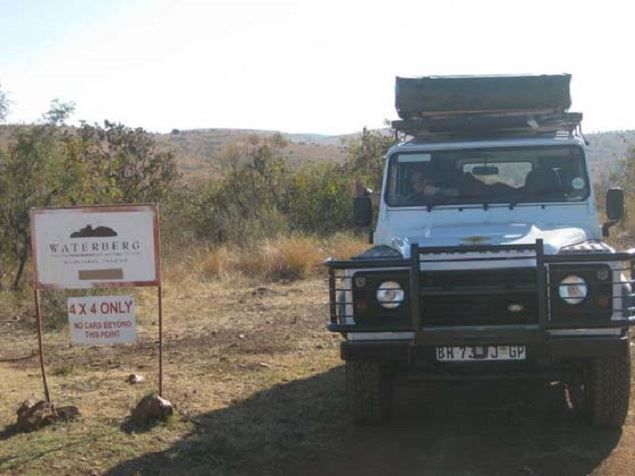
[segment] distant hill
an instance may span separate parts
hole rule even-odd
[[[222,156],[230,145],[243,143],[252,135],[266,136],[274,134],[275,131],[227,129],[197,129],[157,135],[156,137],[159,142],[172,148],[176,153],[180,168],[185,176],[207,176],[217,174],[222,167]],[[619,170],[621,160],[626,156],[629,148],[635,146],[635,131],[612,131],[584,135],[589,142],[588,153],[594,178],[600,180]],[[292,165],[298,165],[307,161],[343,161],[346,155],[341,141],[348,136],[310,134],[293,134],[281,133],[290,142],[284,152]]]
[[[273,131],[231,129],[199,129],[195,130],[172,131],[168,134],[157,134],[155,137],[159,143],[169,147],[175,152],[181,172],[186,176],[212,176],[218,174],[223,165],[223,160],[230,147],[245,144],[251,136],[271,136],[277,132]],[[291,165],[295,166],[308,161],[343,161],[345,156],[341,139],[345,136],[334,136],[315,134],[296,134],[281,133],[290,144],[282,150]]]
[[[635,147],[635,131],[632,130],[628,131],[612,131],[584,135],[589,142],[588,151],[588,155],[594,179],[597,181],[607,178],[609,174],[619,172],[620,168],[621,162],[626,156],[630,148]]]
[[[231,146],[244,144],[251,135],[272,136],[276,131],[237,129],[197,129],[176,131],[166,134],[154,134],[158,143],[171,149],[175,152],[179,169],[186,179],[195,177],[200,178],[218,175],[223,167],[223,157]],[[635,146],[635,130],[629,131],[614,131],[588,134],[584,137],[589,141],[588,153],[594,178],[598,180],[606,179],[610,173],[617,173],[630,147]],[[311,161],[341,161],[345,159],[345,150],[342,143],[343,139],[358,135],[327,135],[307,133],[298,134],[281,133],[290,142],[283,152],[293,167]],[[0,125],[0,149],[6,148],[11,134],[16,128],[26,126]]]

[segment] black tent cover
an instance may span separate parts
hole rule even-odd
[[[571,106],[570,89],[571,74],[558,74],[556,75],[505,75],[483,76],[434,76],[414,78],[396,77],[396,88],[395,103],[398,114],[403,120],[440,114],[475,113],[527,111],[565,112]]]

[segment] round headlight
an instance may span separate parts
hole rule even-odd
[[[376,298],[380,305],[388,309],[393,309],[398,307],[404,300],[405,292],[399,283],[392,281],[387,281],[380,284],[376,292]]]
[[[578,304],[584,301],[588,292],[588,288],[586,282],[582,277],[575,275],[568,275],[559,283],[559,297],[569,304]]]

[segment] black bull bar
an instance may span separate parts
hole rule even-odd
[[[628,252],[573,251],[554,255],[545,255],[543,242],[540,238],[534,244],[431,247],[419,247],[416,243],[411,245],[410,259],[371,259],[327,260],[330,314],[329,330],[345,334],[349,332],[414,332],[417,344],[453,342],[461,335],[495,331],[498,337],[509,335],[500,341],[517,341],[520,336],[525,343],[541,337],[546,330],[569,329],[624,328],[635,324],[635,296],[632,291],[635,254]],[[426,272],[426,267],[440,263],[464,263],[470,265],[462,271],[490,269],[494,266],[502,267],[513,266],[521,260],[535,260],[535,281],[533,286],[536,302],[536,319],[529,323],[484,325],[450,325],[428,324],[420,307],[422,300],[429,296],[452,295],[460,296],[464,291],[460,286],[456,289],[440,288],[421,284],[421,275]],[[372,323],[356,322],[352,290],[356,273],[390,270],[409,273],[402,308],[407,309],[408,318],[395,322],[388,318],[383,321],[375,319]],[[609,313],[605,318],[599,319],[597,310],[582,303],[569,306],[576,311],[574,317],[560,315],[554,304],[557,300],[561,282],[551,279],[557,270],[568,269],[573,271],[589,269],[602,264],[610,267],[603,285],[611,288],[609,301],[606,305]],[[502,295],[510,291],[510,283],[500,283],[497,287],[490,284],[482,287],[469,287],[469,295],[495,294]]]

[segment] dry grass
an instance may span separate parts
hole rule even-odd
[[[214,280],[226,283],[231,285],[258,282],[291,281],[321,275],[324,269],[322,264],[327,257],[346,259],[366,249],[369,245],[361,238],[348,233],[340,233],[326,239],[304,235],[286,236],[264,241],[245,248],[228,245],[224,245],[199,249],[184,255],[177,255],[168,260],[165,273],[168,279],[181,282],[189,280]]]
[[[210,284],[225,289],[254,286],[275,282],[288,283],[299,280],[325,276],[324,260],[328,257],[344,259],[361,252],[369,246],[362,238],[348,233],[340,233],[328,238],[300,235],[281,237],[255,244],[250,249],[227,245],[208,247],[201,246],[188,251],[182,250],[164,258],[163,277],[165,293],[170,293],[170,289],[194,290],[204,286],[208,289]],[[0,324],[32,319],[34,314],[32,290],[27,283],[19,292],[0,291]],[[50,292],[42,303],[46,328],[55,329],[65,325],[67,318],[65,311],[66,296],[75,294],[62,292]],[[154,291],[140,289],[134,292],[139,298],[149,301],[154,299]],[[28,275],[24,282],[31,282]]]
[[[348,233],[337,233],[328,239],[326,243],[326,248],[328,256],[338,259],[347,259],[360,253],[369,248],[370,246],[365,236],[353,236]]]
[[[316,384],[299,385],[270,397],[274,387],[308,379],[327,373],[329,382],[341,378],[341,371],[330,374],[330,368],[339,367],[338,340],[323,329],[326,321],[325,289],[322,280],[304,281],[296,285],[269,283],[266,288],[249,284],[228,286],[226,281],[201,281],[195,272],[190,277],[173,275],[168,267],[164,288],[165,338],[165,396],[176,404],[179,417],[168,425],[126,433],[119,428],[132,406],[145,394],[157,387],[156,298],[152,289],[140,290],[137,299],[138,343],[115,347],[72,347],[68,345],[68,329],[47,330],[44,338],[52,397],[60,405],[73,404],[79,407],[83,415],[81,421],[58,425],[30,434],[13,433],[16,406],[25,398],[42,396],[38,362],[33,353],[36,347],[32,312],[20,320],[0,322],[0,474],[87,474],[94,470],[101,474],[118,467],[112,474],[136,474],[135,464],[146,468],[138,474],[156,474],[164,464],[152,457],[137,463],[134,459],[196,440],[203,430],[209,439],[205,450],[193,460],[177,458],[175,469],[165,474],[225,474],[229,472],[251,474],[262,465],[271,468],[281,459],[288,457],[296,446],[298,419],[307,405],[326,413],[334,401],[342,409],[342,385],[322,386],[316,390],[328,393],[321,404],[310,403]],[[305,420],[312,436],[305,442],[319,451],[326,419],[321,415]],[[147,382],[132,387],[124,381],[129,373],[145,375]],[[294,399],[281,406],[277,398]]]
[[[67,329],[46,332],[45,343],[52,396],[59,405],[76,404],[84,414],[79,421],[60,424],[30,434],[14,433],[11,428],[20,400],[42,394],[37,358],[30,357],[35,343],[32,321],[4,323],[0,328],[0,357],[28,357],[12,362],[0,361],[0,474],[170,475],[421,474],[422,466],[431,474],[557,474],[564,466],[569,474],[633,474],[632,448],[635,443],[635,428],[629,420],[622,433],[591,428],[553,406],[555,400],[541,397],[533,388],[488,384],[477,386],[448,386],[441,392],[426,384],[419,394],[400,394],[393,422],[384,428],[354,429],[345,413],[344,376],[338,352],[339,337],[324,330],[327,313],[325,286],[321,279],[269,284],[262,286],[226,286],[227,282],[190,279],[181,284],[171,275],[165,286],[165,396],[177,404],[178,416],[168,424],[126,432],[120,427],[133,404],[157,385],[156,306],[152,290],[142,290],[138,307],[139,337],[137,344],[108,348],[69,347]],[[142,374],[149,380],[133,387],[124,382],[129,372]]]
[[[256,249],[255,256],[246,253],[240,265],[240,271],[247,275],[259,275],[263,278],[273,280],[294,280],[306,278],[324,261],[324,254],[315,238],[304,236],[295,237],[284,237],[264,242]]]
[[[193,251],[181,261],[171,256],[164,269],[165,361],[165,396],[176,404],[177,418],[167,424],[124,431],[123,423],[131,408],[144,394],[157,388],[157,304],[154,289],[137,290],[138,342],[118,347],[69,347],[68,328],[47,329],[44,338],[52,396],[59,405],[76,404],[83,414],[79,422],[61,423],[28,435],[12,430],[16,408],[24,398],[42,396],[31,303],[7,293],[1,300],[16,311],[0,310],[0,474],[192,475],[379,474],[420,474],[422,466],[432,474],[554,474],[564,466],[570,474],[633,474],[632,448],[635,443],[635,426],[629,421],[621,434],[589,428],[570,414],[555,413],[548,398],[542,411],[540,400],[520,392],[525,400],[507,402],[503,396],[509,387],[479,387],[482,395],[462,386],[453,386],[436,395],[427,384],[418,398],[401,398],[393,423],[381,429],[354,429],[345,413],[345,376],[338,353],[340,337],[325,331],[328,309],[320,262],[327,256],[346,258],[368,247],[367,243],[344,234],[325,240],[299,236],[260,243],[253,254],[227,247]],[[124,381],[130,372],[144,375],[147,382],[132,386]],[[310,279],[291,281],[280,274],[290,272]],[[502,402],[485,400],[483,396],[499,395]]]
[[[31,434],[14,433],[15,408],[24,398],[42,395],[38,361],[32,354],[36,346],[32,314],[25,308],[20,320],[0,322],[0,474],[192,475],[379,474],[420,474],[423,467],[431,474],[555,474],[564,467],[568,474],[633,474],[632,449],[635,439],[635,428],[630,421],[621,434],[592,429],[559,411],[536,409],[533,394],[518,390],[524,400],[509,402],[502,398],[509,387],[480,386],[481,395],[464,386],[452,386],[436,396],[426,384],[423,398],[401,399],[393,423],[383,428],[355,430],[345,413],[345,377],[338,351],[340,337],[324,330],[328,312],[325,282],[320,278],[291,282],[264,283],[245,275],[222,278],[236,252],[210,257],[211,279],[201,279],[204,251],[183,265],[167,265],[164,286],[165,338],[165,396],[175,403],[179,415],[169,424],[127,432],[120,428],[134,403],[157,386],[157,304],[153,289],[137,291],[139,338],[135,344],[106,348],[68,346],[68,329],[47,330],[44,337],[52,396],[59,405],[76,404],[84,416],[78,421],[56,425]],[[324,254],[355,248],[344,238],[320,244]],[[145,375],[146,383],[130,386],[124,380],[130,372]],[[484,396],[501,396],[502,402],[483,400]],[[299,256],[306,243],[297,245]]]
[[[165,259],[163,279],[165,327],[165,396],[177,404],[178,418],[167,425],[127,433],[119,429],[130,409],[144,394],[157,388],[157,303],[154,289],[136,289],[138,340],[135,344],[115,347],[70,347],[67,326],[46,326],[44,339],[51,394],[58,405],[76,404],[82,412],[81,421],[61,424],[30,434],[15,433],[12,426],[18,404],[28,397],[42,398],[32,299],[28,289],[23,294],[3,293],[0,298],[0,474],[86,474],[90,473],[135,474],[139,465],[141,474],[156,474],[166,464],[173,468],[165,474],[260,474],[274,472],[280,461],[295,462],[313,458],[336,439],[328,428],[345,426],[342,373],[338,350],[339,337],[324,330],[327,319],[326,292],[321,262],[329,255],[343,256],[368,246],[347,234],[325,240],[304,236],[286,237],[260,243],[250,251],[226,246],[199,250]],[[190,456],[167,461],[148,456],[160,451],[169,457],[171,451],[186,451]],[[124,380],[130,372],[144,375],[147,382],[130,387]],[[42,302],[45,308],[58,297],[45,291]],[[44,317],[46,322],[54,318],[50,310]]]

